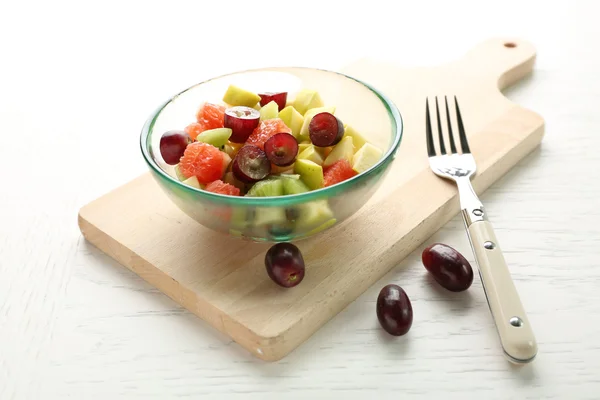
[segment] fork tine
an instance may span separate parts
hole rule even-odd
[[[446,154],[446,151],[444,142],[442,129],[441,125],[441,121],[438,103],[438,99],[436,95],[435,99],[436,109],[437,118],[437,122],[439,138],[439,145],[441,154],[444,155]]]
[[[460,142],[463,155],[465,153],[470,153],[470,151],[462,119],[458,103],[456,96],[454,96],[457,116],[457,120],[459,133]]]
[[[427,146],[428,156],[431,157],[435,156],[436,154],[434,145],[433,140],[431,124],[429,109],[428,100],[426,97],[426,136]]]
[[[449,109],[448,105],[447,96],[445,96],[445,104],[447,120],[448,131],[450,144],[451,152],[452,154],[456,154],[457,152],[453,135],[452,126],[451,122]]]

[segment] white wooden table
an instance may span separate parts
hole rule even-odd
[[[392,7],[389,1],[370,0],[360,7],[341,8],[323,1],[224,2],[213,6],[196,2],[41,2],[4,0],[0,11],[0,399],[240,398],[245,399],[314,398],[388,398],[600,399],[600,78],[600,31],[594,2],[564,2],[559,7],[546,2],[504,1],[488,8],[481,2],[410,2]],[[478,278],[467,294],[451,295],[429,284],[417,250],[286,359],[270,364],[258,360],[81,239],[76,222],[78,207],[146,171],[138,149],[138,134],[148,113],[168,95],[213,75],[250,67],[293,64],[335,69],[363,56],[391,59],[406,65],[434,64],[457,56],[479,41],[495,35],[512,35],[532,41],[539,49],[535,74],[508,92],[510,98],[542,114],[547,122],[544,144],[483,195],[539,342],[539,355],[533,364],[516,369],[504,360]],[[382,333],[375,316],[375,300],[380,287],[393,282],[402,285],[411,297],[416,317],[409,335],[394,339]],[[426,242],[445,241],[473,259],[461,221],[457,217]]]

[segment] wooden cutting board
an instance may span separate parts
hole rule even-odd
[[[293,350],[459,212],[456,186],[438,178],[429,170],[425,147],[424,105],[426,96],[458,95],[471,148],[477,162],[478,172],[473,181],[476,192],[481,193],[540,143],[543,137],[544,121],[540,116],[508,101],[499,90],[517,81],[532,71],[536,49],[522,40],[495,39],[484,42],[456,61],[434,68],[404,69],[394,65],[364,60],[348,67],[343,72],[368,82],[388,94],[398,107],[404,119],[404,137],[392,170],[374,197],[350,219],[321,235],[299,242],[307,267],[306,277],[300,285],[291,289],[280,288],[268,279],[264,265],[264,254],[270,245],[246,242],[208,230],[189,218],[171,203],[148,173],[84,206],[79,212],[79,227],[87,240],[214,327],[223,332],[259,358],[272,361],[280,359]]]

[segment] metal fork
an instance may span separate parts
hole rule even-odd
[[[430,167],[436,175],[457,182],[463,218],[471,246],[479,269],[479,273],[491,313],[495,323],[504,352],[512,362],[527,363],[533,360],[537,353],[537,343],[497,240],[484,208],[471,185],[471,177],[476,173],[476,164],[469,147],[462,118],[456,96],[454,96],[460,152],[458,152],[453,133],[447,96],[445,96],[445,107],[450,153],[446,150],[437,96],[435,102],[439,147],[439,153],[436,153],[429,109],[429,102],[426,98],[426,127],[427,145]]]

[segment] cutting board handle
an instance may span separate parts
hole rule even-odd
[[[524,40],[515,38],[492,38],[481,43],[468,52],[465,58],[467,62],[465,64],[478,73],[474,75],[484,74],[487,79],[491,78],[497,80],[498,89],[501,90],[509,86],[518,81],[531,72],[535,63],[536,53],[535,47],[530,43]]]

